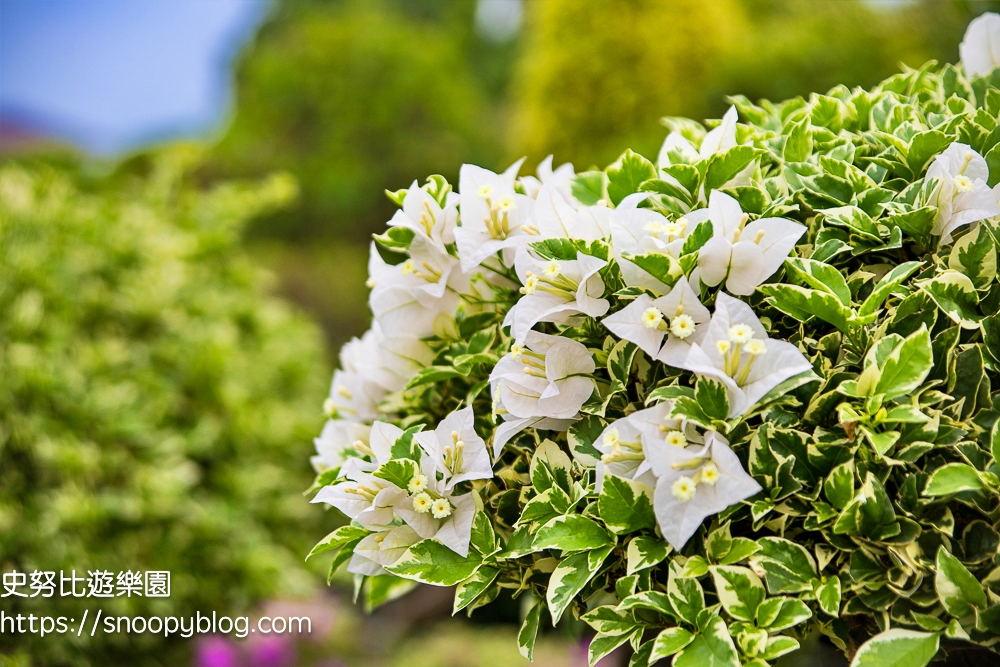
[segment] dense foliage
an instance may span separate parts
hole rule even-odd
[[[3,612],[81,618],[83,613],[160,615],[245,611],[264,596],[304,594],[314,585],[299,556],[303,532],[317,528],[316,514],[304,511],[296,496],[309,478],[302,451],[315,424],[316,369],[324,365],[318,330],[265,293],[261,277],[238,246],[247,219],[288,200],[295,190],[284,177],[199,191],[189,185],[187,173],[200,153],[181,146],[135,159],[110,176],[97,178],[82,170],[10,162],[0,167],[0,546],[0,571],[52,571],[86,577],[89,571],[171,571],[170,598],[5,597]],[[191,640],[147,634],[101,635],[91,639],[65,635],[16,635],[0,633],[0,651],[19,664],[58,665],[86,664],[173,665],[183,661]]]
[[[655,162],[629,150],[605,170],[580,173],[544,161],[536,178],[463,165],[456,194],[441,176],[390,195],[401,207],[373,246],[369,266],[373,328],[344,347],[326,407],[331,418],[317,442],[317,501],[338,507],[353,521],[318,543],[313,554],[335,550],[334,570],[345,563],[374,605],[405,590],[414,582],[456,586],[455,611],[487,605],[505,588],[531,600],[518,642],[529,657],[542,618],[578,614],[598,633],[590,646],[592,663],[628,641],[636,667],[669,657],[677,667],[768,665],[818,630],[861,666],[923,667],[942,648],[972,644],[992,650],[1000,633],[1000,314],[997,248],[1000,243],[1000,78],[1000,15],[987,15],[969,26],[960,67],[931,64],[893,76],[870,90],[841,88],[776,104],[741,99],[711,128],[677,118]]]

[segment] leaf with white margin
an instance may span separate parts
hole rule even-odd
[[[975,468],[963,463],[949,463],[938,468],[933,472],[924,489],[923,495],[932,497],[948,495],[968,491],[974,491],[986,488],[981,476]]]
[[[761,550],[752,557],[752,562],[764,571],[770,594],[803,592],[811,589],[810,583],[817,575],[815,559],[803,546],[786,539],[774,537],[767,537],[757,540]]]
[[[749,568],[733,566],[711,566],[710,570],[719,600],[728,614],[734,618],[745,621],[752,622],[755,617],[756,611],[761,602],[766,598],[766,592],[760,578]]]
[[[481,556],[473,550],[464,558],[434,539],[425,539],[410,547],[397,562],[385,569],[399,576],[422,583],[439,586],[453,586],[470,577],[480,566],[482,562]]]
[[[707,623],[705,628],[697,635],[693,641],[674,658],[673,667],[740,667],[741,664],[733,641],[725,622],[720,616],[716,615]]]
[[[971,615],[975,609],[985,610],[988,604],[987,598],[982,586],[963,564],[942,545],[937,552],[935,577],[934,582],[939,599],[949,614],[956,618],[961,619]]]
[[[608,554],[612,551],[614,545],[609,545],[594,550],[573,555],[561,561],[552,573],[550,577],[546,594],[546,600],[555,627],[564,612],[576,596],[593,577],[600,568]]]
[[[540,622],[540,616],[544,606],[544,600],[538,600],[529,611],[524,620],[518,633],[517,640],[520,654],[528,660],[533,660],[533,650]]]
[[[453,606],[453,615],[465,608],[487,591],[499,575],[499,569],[492,566],[484,566],[475,571],[472,576],[458,584],[456,588]]]
[[[969,277],[956,271],[948,270],[940,273],[933,278],[920,284],[920,287],[948,317],[965,329],[978,329],[981,318],[977,311],[979,298],[974,285]]]
[[[591,519],[581,515],[558,516],[540,528],[535,536],[534,545],[535,549],[555,549],[572,552],[595,549],[610,545],[614,545],[616,541],[614,535]]]
[[[892,628],[866,641],[859,649],[849,667],[925,667],[937,653],[939,645],[939,635],[935,633],[926,633],[896,628]]]
[[[646,528],[652,528],[656,523],[653,507],[653,488],[646,484],[609,474],[605,476],[598,502],[598,510],[601,518],[608,527],[617,534],[625,534]]]
[[[650,657],[651,661],[659,660],[674,655],[692,643],[696,636],[690,631],[680,627],[672,627],[664,630],[656,637],[652,652]]]
[[[880,365],[879,377],[875,387],[875,393],[884,393],[889,399],[908,394],[919,387],[933,367],[933,353],[929,332],[923,323],[918,330],[900,342]]]
[[[637,536],[630,541],[627,548],[627,576],[653,566],[663,561],[672,549],[668,543],[651,536]]]

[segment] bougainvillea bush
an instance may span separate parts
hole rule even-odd
[[[677,667],[768,665],[818,630],[858,664],[921,667],[941,650],[973,644],[990,651],[1000,637],[999,470],[1000,283],[997,278],[1000,160],[1000,52],[1000,15],[974,21],[962,46],[963,64],[908,69],[870,90],[836,88],[824,95],[755,104],[741,97],[710,130],[688,119],[668,118],[669,135],[655,161],[627,150],[610,168],[582,173],[544,161],[534,176],[518,176],[520,162],[501,174],[466,164],[455,192],[440,176],[389,195],[401,207],[371,248],[370,272],[372,329],[344,347],[326,407],[331,418],[317,442],[315,502],[331,504],[352,519],[313,549],[334,552],[333,570],[345,564],[373,606],[417,582],[456,587],[454,610],[472,610],[492,602],[504,588],[528,602],[518,643],[529,658],[540,624],[576,614],[592,627],[591,662],[629,642],[634,667],[670,658]]]

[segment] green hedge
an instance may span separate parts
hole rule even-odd
[[[303,568],[301,535],[320,530],[318,513],[297,498],[309,481],[306,459],[327,367],[317,329],[266,292],[262,277],[238,246],[245,221],[289,200],[295,189],[286,176],[246,185],[224,184],[204,193],[188,185],[186,174],[200,155],[194,148],[178,147],[134,159],[109,177],[84,178],[85,172],[35,164],[7,164],[0,167],[0,571],[69,570],[171,570],[172,592],[170,599],[4,598],[0,605],[5,612],[81,618],[82,613],[165,615],[217,611],[222,615],[244,611],[263,597],[306,594],[318,580]],[[181,665],[190,642],[145,635],[19,637],[0,633],[0,652],[34,665]]]

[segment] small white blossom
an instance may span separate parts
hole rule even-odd
[[[743,212],[738,202],[730,196],[719,191],[713,191],[710,195],[708,208],[692,212],[686,217],[694,223],[707,219],[713,223],[713,236],[699,251],[698,258],[697,277],[708,286],[715,286],[725,281],[726,290],[737,295],[749,295],[781,266],[806,229],[803,225],[783,218],[762,218],[748,223],[749,216]]]
[[[526,194],[530,197],[537,200],[543,187],[547,187],[557,192],[564,201],[576,208],[580,205],[572,195],[571,190],[572,182],[576,175],[573,165],[569,163],[565,163],[553,170],[553,156],[549,155],[539,163],[536,169],[537,178],[529,175],[519,178],[520,182]]]
[[[528,225],[535,201],[527,196],[514,192],[514,181],[522,159],[501,175],[473,165],[461,166],[459,182],[461,226],[455,230],[455,238],[463,272],[471,272],[485,260],[498,252],[515,248],[529,235],[521,228]]]
[[[420,536],[408,525],[401,525],[386,531],[372,533],[363,538],[354,548],[352,558],[347,568],[350,573],[374,576],[387,573],[384,568],[395,564],[403,555],[409,547],[421,540]]]
[[[611,214],[610,223],[613,251],[622,272],[622,276],[626,285],[646,289],[663,295],[670,291],[670,287],[628,259],[628,255],[640,255],[652,253],[668,255],[676,259],[680,254],[688,233],[694,229],[694,222],[687,216],[674,221],[650,209],[637,208],[639,204],[648,197],[648,193],[637,193],[626,197]]]
[[[425,187],[420,187],[415,180],[404,196],[401,210],[397,211],[388,224],[412,229],[416,234],[426,238],[438,246],[454,243],[454,232],[458,215],[458,195],[452,192],[447,193],[444,208],[427,191]]]
[[[367,448],[371,426],[341,419],[331,419],[326,422],[319,437],[314,439],[317,454],[310,459],[315,470],[320,473],[325,471],[340,468],[349,458],[365,454]]]
[[[395,506],[408,497],[406,491],[387,481],[356,469],[352,469],[345,473],[345,479],[336,484],[324,487],[318,492],[311,502],[316,503],[325,503],[337,508],[349,518],[371,530],[383,530],[392,524]]]
[[[720,291],[717,297],[715,311],[701,340],[688,346],[664,347],[657,359],[671,366],[718,379],[726,386],[730,407],[729,418],[743,414],[772,389],[785,380],[810,370],[812,366],[797,347],[787,342],[768,338],[765,329],[748,305]]]
[[[959,227],[999,215],[1000,211],[995,194],[988,186],[989,168],[984,158],[966,144],[955,142],[937,156],[927,171],[927,179],[937,179],[937,201],[938,213],[932,233],[941,236],[942,245],[951,242],[953,232]]]
[[[538,193],[531,220],[526,225],[523,231],[539,239],[552,238],[564,238],[579,239],[588,241],[606,238],[610,232],[610,218],[612,210],[606,206],[586,206],[574,207],[573,200],[556,188],[545,184]]]
[[[724,438],[715,431],[709,431],[705,436],[704,445],[684,448],[680,447],[648,448],[647,453],[652,472],[656,479],[654,494],[654,510],[661,533],[675,550],[681,550],[705,519],[761,491],[761,486],[748,475]]]
[[[474,415],[471,406],[454,412],[443,419],[435,430],[419,432],[414,437],[419,445],[433,463],[434,471],[442,475],[445,489],[449,491],[456,485],[464,481],[491,478],[493,474],[491,461],[484,440],[474,431]]]
[[[683,422],[669,418],[673,405],[669,400],[646,409],[637,411],[608,425],[592,445],[602,454],[596,465],[596,488],[599,493],[607,473],[655,486],[655,482],[646,453],[649,448],[663,447],[667,437],[677,434],[687,442],[682,432],[685,428]]]
[[[730,106],[718,126],[709,131],[703,139],[699,148],[699,153],[702,159],[706,159],[716,154],[725,152],[737,145],[736,133],[738,118],[738,113],[735,106]]]
[[[656,358],[663,345],[688,345],[699,340],[710,319],[710,312],[701,303],[685,277],[681,277],[667,295],[654,299],[642,294],[621,310],[603,319],[602,324],[618,337],[634,343],[651,357]]]
[[[960,55],[962,64],[967,74],[971,75],[987,75],[994,69],[1000,66],[1000,15],[993,13],[985,13],[972,21],[968,27],[960,47]]]
[[[561,324],[571,324],[582,316],[599,317],[609,310],[609,302],[602,298],[606,287],[598,272],[608,264],[603,260],[578,252],[576,260],[558,262],[537,260],[527,248],[521,248],[516,252],[515,269],[524,286],[520,289],[523,295],[508,312],[503,325],[511,327],[511,335],[518,343],[522,343],[529,330],[538,322],[553,322]]]
[[[430,488],[411,497],[398,498],[395,504],[395,513],[422,538],[433,538],[463,557],[468,555],[472,524],[476,510],[476,505],[472,494],[453,496],[442,481],[435,484],[432,480]]]
[[[494,436],[494,454],[498,455],[503,446],[511,437],[524,428],[565,428],[569,422],[576,419],[580,408],[594,392],[592,376],[595,366],[592,356],[585,346],[571,339],[529,331],[517,354],[507,354],[498,363],[489,377],[494,401],[494,414],[502,417],[506,423],[499,426]]]

